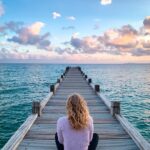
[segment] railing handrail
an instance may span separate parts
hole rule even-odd
[[[23,139],[26,134],[29,130],[36,119],[38,115],[37,114],[33,114],[29,116],[26,120],[13,135],[7,142],[2,149],[3,150],[15,150]]]

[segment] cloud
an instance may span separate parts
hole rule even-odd
[[[150,49],[150,40],[146,40],[148,41],[143,41],[142,44],[144,48],[146,48]],[[150,37],[149,36],[149,38],[150,38]]]
[[[74,49],[67,47],[69,48],[65,48],[57,47],[55,49],[55,53],[56,52],[60,55],[65,54],[63,53],[68,54],[77,54],[79,52]]]
[[[125,25],[120,28],[110,29],[106,30],[102,35],[96,35],[98,36],[92,35],[94,36],[88,36],[80,38],[76,36],[72,36],[71,40],[70,41],[70,45],[71,45],[73,50],[75,50],[79,53],[91,54],[100,53],[106,53],[116,55],[123,55],[127,54],[135,56],[148,56],[150,52],[150,35],[146,35],[141,32],[140,29],[138,30],[134,28],[130,25]]]
[[[61,17],[61,14],[57,12],[53,12],[52,15],[53,19],[56,19]]]
[[[34,23],[28,27],[29,32],[33,35],[38,35],[40,32],[42,27],[44,27],[46,25],[42,22],[36,22]]]
[[[18,51],[16,48],[12,48],[12,46],[10,51],[10,48],[1,48],[0,51],[0,60],[5,59],[3,60],[10,59],[15,59],[20,57],[20,59],[23,58],[21,53],[19,52]],[[21,52],[24,53],[25,55],[25,52]]]
[[[57,51],[60,54],[66,53],[71,54],[97,54],[107,54],[119,56],[130,55],[138,57],[141,56],[148,56],[150,52],[150,35],[146,35],[141,32],[130,25],[125,25],[119,28],[109,29],[105,31],[102,35],[96,35],[87,36],[80,38],[79,37],[77,33],[73,34],[70,40],[71,41],[64,42],[64,45],[67,47],[65,48],[57,48],[56,52]]]
[[[150,34],[150,16],[148,16],[144,19],[143,23],[143,27],[141,28],[141,32],[144,32],[142,33],[146,35]]]
[[[37,47],[38,48],[42,49],[49,50],[49,47],[51,43],[48,39],[48,38],[50,35],[50,33],[48,32],[42,35],[40,35],[40,32],[43,27],[44,27],[44,23],[42,22],[36,22],[34,23],[29,26],[24,26],[18,27],[18,24],[14,24],[13,22],[12,26],[8,26],[10,27],[8,28],[13,27],[11,29],[17,34],[7,40],[10,42],[13,42],[18,43],[24,45],[32,45]]]
[[[138,33],[139,32],[130,25],[124,25],[124,27],[123,25],[121,29],[118,29],[118,33],[119,31],[121,35],[127,35],[125,34],[129,35],[127,34],[133,35],[137,35]]]
[[[76,28],[73,26],[69,26],[65,27],[62,27],[62,30],[74,30]]]
[[[144,27],[149,28],[150,28],[150,16],[147,16],[144,20],[143,22],[144,26]]]
[[[129,62],[133,63],[137,62],[138,63],[148,63],[149,61],[149,56],[143,56],[137,57],[139,56],[123,55],[124,56],[118,55],[113,55],[105,53],[96,53],[92,54],[78,53],[74,48],[74,52],[72,49],[60,49],[59,48],[60,52],[48,51],[34,50],[30,48],[29,51],[27,47],[25,48],[28,50],[22,51],[17,49],[17,50],[10,48],[11,49],[6,49],[2,52],[0,47],[0,62],[5,63],[5,62],[10,63],[14,62],[27,63],[86,63],[86,64],[90,62],[91,63],[114,63],[124,63]],[[68,50],[67,54],[66,51],[66,50]],[[62,52],[63,50],[63,54]]]
[[[72,37],[70,43],[73,47],[77,49],[81,49],[84,45],[85,44],[83,40],[78,38]]]
[[[85,53],[89,54],[102,53],[108,53],[117,55],[120,54],[118,50],[111,48],[110,50],[110,47],[106,47],[105,42],[104,44],[104,39],[100,37],[94,36],[87,36],[89,37],[85,37],[82,39],[76,37],[72,37],[70,43],[79,53]]]
[[[146,50],[138,48],[139,49],[133,49],[131,52],[133,56],[146,56],[150,55],[150,49],[148,50]]]
[[[22,47],[20,47],[20,50],[19,50],[15,48],[11,47],[9,48],[0,48],[0,62],[19,62],[30,63],[35,62],[40,63],[40,62],[42,63],[47,62],[45,63],[49,62],[53,62],[54,64],[54,62],[58,63],[61,61],[62,62],[66,62],[66,61],[68,57],[65,57],[65,55],[70,55],[65,53],[64,52],[64,56],[60,55],[58,52],[50,51],[44,51],[30,48],[29,51],[27,47],[26,48],[27,50],[22,51]],[[59,59],[59,62],[58,61]]]
[[[19,29],[23,24],[22,22],[18,22],[10,21],[11,22],[7,22],[3,25],[0,25],[0,32],[3,33],[7,33],[5,32],[10,31],[17,32]]]
[[[100,0],[101,4],[103,5],[107,5],[112,3],[112,0]]]
[[[67,18],[68,20],[72,20],[73,21],[77,19],[73,16],[68,16]]]
[[[104,38],[106,45],[117,48],[121,49],[123,51],[128,51],[128,48],[132,48],[135,47],[138,41],[137,42],[137,37],[138,33],[133,27],[129,25],[126,25],[124,26],[120,29],[115,29],[106,31],[104,34],[105,40]]]
[[[13,31],[15,35],[8,39],[9,43],[18,43],[18,45],[26,47],[28,44],[28,46],[32,46],[38,50],[46,50],[42,52],[45,53],[44,58],[46,55],[46,51],[48,55],[49,53],[47,52],[53,52],[57,54],[58,55],[70,55],[74,56],[74,55],[78,56],[78,54],[83,55],[88,55],[88,57],[92,56],[103,55],[107,55],[120,58],[126,56],[130,56],[131,59],[133,56],[140,59],[144,57],[148,60],[148,56],[150,55],[150,34],[144,34],[144,32],[141,32],[141,28],[137,29],[136,29],[130,25],[125,25],[119,28],[115,28],[106,30],[104,33],[97,35],[92,35],[81,37],[80,37],[78,32],[74,33],[73,34],[69,41],[64,42],[62,46],[57,46],[51,45],[51,41],[49,39],[50,33],[46,32],[48,33],[41,34],[41,31],[45,24],[41,22],[36,22],[28,26],[25,26],[25,25],[18,22],[9,22],[0,27],[0,30],[4,32],[11,31]],[[64,30],[71,29],[73,28],[68,26],[64,28]],[[3,54],[4,56],[4,52],[7,56],[7,51],[3,49]],[[14,50],[13,54],[17,55],[18,52]],[[146,28],[144,25],[144,20],[142,28],[144,29]],[[25,55],[21,55],[22,57]]]
[[[4,7],[1,1],[0,2],[0,18],[3,14],[4,16],[5,10],[4,12]]]

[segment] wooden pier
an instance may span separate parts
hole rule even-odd
[[[97,149],[98,150],[150,150],[150,145],[140,134],[120,113],[120,102],[114,101],[116,102],[111,102],[106,99],[100,92],[100,85],[92,85],[92,79],[88,78],[88,76],[84,74],[80,67],[67,67],[64,73],[55,85],[51,85],[50,92],[46,98],[40,102],[33,102],[32,113],[5,145],[1,150],[16,150],[14,149],[21,150],[56,150],[55,139],[54,141],[54,136],[56,132],[56,123],[58,118],[62,116],[66,115],[66,110],[65,106],[68,95],[75,93],[79,93],[84,97],[87,102],[91,115],[94,120],[94,126],[95,130],[94,132],[98,133],[99,137],[99,141]]]

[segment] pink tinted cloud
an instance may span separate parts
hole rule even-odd
[[[50,45],[51,43],[49,39],[48,39],[50,35],[50,33],[48,32],[42,35],[40,34],[41,30],[44,26],[44,23],[42,22],[36,22],[34,23],[29,26],[22,26],[15,31],[16,33],[16,35],[8,39],[9,42],[13,42],[18,43],[24,45],[32,45],[36,46],[36,47],[41,49],[50,50]]]
[[[34,52],[30,51],[22,52],[18,50],[11,50],[12,48],[8,50],[6,49],[0,49],[0,55],[4,58],[9,58],[7,59],[14,58],[19,59],[19,57],[22,59],[51,59],[55,58],[60,61],[74,61],[87,62],[88,59],[91,62],[98,62],[99,60],[105,62],[126,62],[129,60],[131,63],[134,59],[137,62],[150,62],[150,34],[145,34],[144,30],[148,28],[148,22],[143,21],[143,25],[142,27],[143,31],[134,28],[130,25],[125,25],[119,28],[109,29],[100,35],[94,35],[83,37],[82,38],[74,34],[64,47],[55,47],[50,45],[50,41],[48,39],[49,33],[41,35],[40,31],[44,25],[44,24],[36,22],[29,26],[23,26],[18,24],[10,23],[0,28],[0,29],[7,32],[7,28],[10,28],[17,34],[8,40],[13,42],[11,43],[19,43],[20,47],[25,46],[27,49],[29,45],[33,46],[37,48]],[[45,49],[45,51],[42,50]]]
[[[96,53],[108,53],[116,55],[122,55],[126,53],[128,53],[135,56],[143,56],[150,55],[150,35],[146,34],[145,34],[139,30],[137,30],[130,25],[125,25],[118,29],[110,29],[106,31],[105,31],[103,35],[95,36],[89,36],[81,38],[76,37],[72,37],[70,41],[70,43],[74,49],[75,48],[78,52],[85,53],[93,54]],[[148,18],[144,19],[143,24],[144,24],[143,29],[147,29],[149,26],[149,20],[150,18],[146,17]]]

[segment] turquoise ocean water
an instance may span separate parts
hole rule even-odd
[[[42,100],[48,93],[50,84],[55,83],[62,73],[67,65],[38,64],[0,64],[0,148],[5,144],[10,137],[12,135],[31,113],[31,109],[32,101],[37,100]],[[150,64],[124,64],[122,65],[80,65],[86,74],[93,79],[93,83],[100,83],[101,91],[109,100],[121,100],[121,111],[124,116],[135,126],[146,139],[150,142]]]

